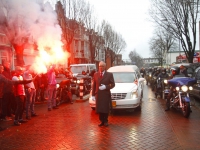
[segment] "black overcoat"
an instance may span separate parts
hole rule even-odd
[[[111,89],[115,86],[114,77],[113,79],[113,74],[109,72],[105,71],[105,72],[102,78],[100,78],[100,73],[98,72],[95,73],[93,77],[92,92],[92,96],[95,96],[96,102],[96,112],[99,113],[109,113],[111,101],[111,94],[110,89]],[[102,83],[103,84],[107,87],[106,88],[105,90],[99,90],[99,85],[100,87]]]

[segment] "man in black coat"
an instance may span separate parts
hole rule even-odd
[[[101,126],[108,126],[108,116],[111,105],[111,94],[110,89],[112,89],[115,85],[114,79],[112,73],[105,71],[106,65],[102,60],[99,64],[99,72],[96,72],[93,77],[92,92],[92,99],[95,100],[96,100],[96,112],[99,113],[99,120],[102,122],[98,125]]]
[[[13,115],[16,109],[15,98],[14,100],[13,85],[11,84],[4,84],[3,93],[2,110],[2,119],[5,121],[13,120],[11,119],[12,113]],[[10,62],[6,61],[3,61],[4,71],[3,70],[2,75],[4,75],[7,79],[12,80],[12,77],[10,69]]]

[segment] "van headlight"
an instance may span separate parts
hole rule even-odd
[[[61,86],[58,84],[56,84],[56,88],[59,88]]]
[[[181,87],[181,89],[183,92],[187,92],[188,91],[188,87],[184,85]]]
[[[80,80],[77,80],[77,84],[81,83],[80,82]]]
[[[131,94],[131,98],[134,99],[138,97],[138,93],[136,92],[132,92]]]

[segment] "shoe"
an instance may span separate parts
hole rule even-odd
[[[20,118],[19,123],[25,123],[29,121],[27,120],[25,120],[21,119]]]
[[[59,109],[59,107],[55,106],[54,105],[53,109]]]
[[[107,121],[105,124],[104,122],[104,126],[107,127],[108,125]]]
[[[48,108],[48,111],[51,111],[51,108]]]
[[[39,116],[35,113],[30,116],[33,117]]]
[[[26,117],[27,120],[31,120],[31,117],[27,116],[29,117]]]
[[[16,126],[20,126],[22,124],[17,121],[14,121],[14,125]]]
[[[104,123],[102,121],[98,126],[100,127],[104,125]]]

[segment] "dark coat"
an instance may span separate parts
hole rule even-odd
[[[13,85],[11,84],[4,84],[3,93],[13,93]],[[2,75],[4,75],[7,79],[12,80],[12,77],[10,69],[9,69],[5,67],[3,73],[2,71]]]
[[[100,78],[100,73],[98,72],[95,73],[93,77],[92,92],[92,96],[95,96],[96,102],[96,112],[99,113],[109,113],[109,112],[111,105],[111,94],[110,89],[112,89],[115,85],[114,78],[112,73],[108,72],[105,71],[105,72],[102,78]],[[105,90],[99,90],[99,86],[102,84],[103,84],[107,87],[106,88]]]

